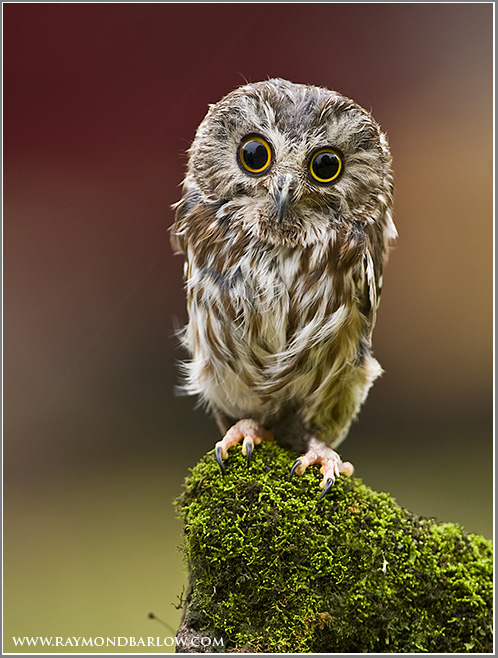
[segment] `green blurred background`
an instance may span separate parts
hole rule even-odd
[[[4,296],[5,300],[4,439],[4,651],[15,651],[11,636],[173,636],[181,617],[177,606],[186,578],[180,552],[181,528],[171,504],[189,470],[218,438],[216,427],[189,399],[175,397],[176,362],[182,358],[173,329],[185,321],[181,258],[172,256],[167,229],[174,219],[169,205],[179,198],[188,145],[208,106],[239,84],[275,76],[334,88],[370,109],[389,136],[394,158],[396,187],[395,218],[400,237],[386,271],[383,297],[374,339],[375,353],[385,370],[340,452],[369,486],[393,494],[399,503],[422,515],[463,524],[467,530],[492,537],[493,434],[492,381],[492,45],[493,4],[125,4],[4,4]],[[170,630],[146,618],[151,610],[171,626]]]

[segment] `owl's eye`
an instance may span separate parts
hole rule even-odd
[[[310,159],[309,170],[313,180],[321,184],[329,184],[337,180],[341,173],[343,165],[342,155],[334,149],[327,147],[319,150],[314,153]]]
[[[253,175],[260,175],[266,172],[272,163],[273,155],[271,145],[262,137],[258,135],[249,135],[242,140],[237,153],[239,166],[247,172]]]

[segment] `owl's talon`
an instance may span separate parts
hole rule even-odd
[[[249,466],[254,446],[260,444],[262,440],[272,441],[273,437],[272,433],[266,429],[257,421],[253,419],[241,419],[226,432],[222,440],[215,443],[215,453],[216,459],[224,476],[226,471],[223,460],[228,458],[228,450],[242,441],[242,452],[246,457],[248,466]]]
[[[296,470],[302,463],[301,459],[296,459],[296,460],[291,468],[291,470],[289,476],[289,481],[292,481],[293,475],[295,474]]]
[[[242,452],[246,455],[247,466],[249,466],[251,461],[252,452],[253,450],[254,444],[252,440],[246,438],[244,441],[242,448]]]
[[[343,462],[338,454],[323,441],[311,436],[308,444],[306,453],[300,456],[294,463],[291,470],[290,479],[294,473],[303,474],[307,467],[316,464],[321,464],[320,471],[323,477],[319,487],[323,489],[319,499],[320,500],[329,492],[337,477],[343,474],[350,477],[354,471],[353,465],[349,462]]]
[[[226,471],[222,457],[222,447],[218,444],[215,448],[215,457],[218,464],[219,465],[223,475],[224,476],[226,475]]]
[[[322,500],[329,492],[333,486],[336,478],[330,477],[327,480],[325,485],[319,497],[319,500]]]

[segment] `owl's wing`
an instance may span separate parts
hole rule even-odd
[[[371,325],[370,337],[376,320],[376,312],[380,301],[383,279],[383,270],[392,242],[397,238],[397,232],[388,206],[386,205],[384,211],[376,221],[367,222],[364,258],[365,290],[365,296],[368,298],[370,309],[369,313]]]
[[[377,309],[379,305],[382,285],[382,274],[385,255],[383,228],[373,221],[360,220],[350,224],[342,237],[342,245],[340,251],[340,258],[342,267],[351,268],[356,286],[356,298],[360,309],[367,322],[367,331],[369,340],[375,325]]]
[[[170,242],[175,253],[187,255],[188,245],[194,243],[198,257],[215,245],[226,239],[228,224],[217,220],[217,213],[226,202],[222,200],[218,201],[209,200],[201,194],[197,187],[193,188],[189,186],[190,188],[177,203],[172,206],[175,210],[175,220],[170,229]]]
[[[382,285],[382,263],[376,262],[373,257],[371,250],[367,249],[363,261],[364,286],[363,293],[363,307],[365,315],[368,316],[370,328],[369,336],[370,338],[376,322],[376,317],[377,309],[379,305]]]
[[[186,233],[187,229],[186,220],[188,216],[192,211],[200,202],[201,198],[198,192],[194,192],[188,192],[176,203],[172,207],[175,211],[175,220],[173,224],[170,228],[170,240],[174,253],[179,254],[186,254]]]

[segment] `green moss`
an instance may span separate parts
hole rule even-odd
[[[418,517],[399,507],[388,494],[374,492],[357,479],[340,478],[324,501],[318,501],[320,471],[312,467],[289,483],[288,475],[295,456],[272,443],[264,443],[255,450],[251,466],[247,468],[239,447],[231,449],[227,463],[227,475],[223,478],[211,452],[194,469],[176,506],[184,522],[184,550],[189,570],[191,592],[186,621],[190,628],[214,637],[223,637],[225,651],[281,652],[492,652],[492,543],[479,536],[465,534],[461,527]]]

